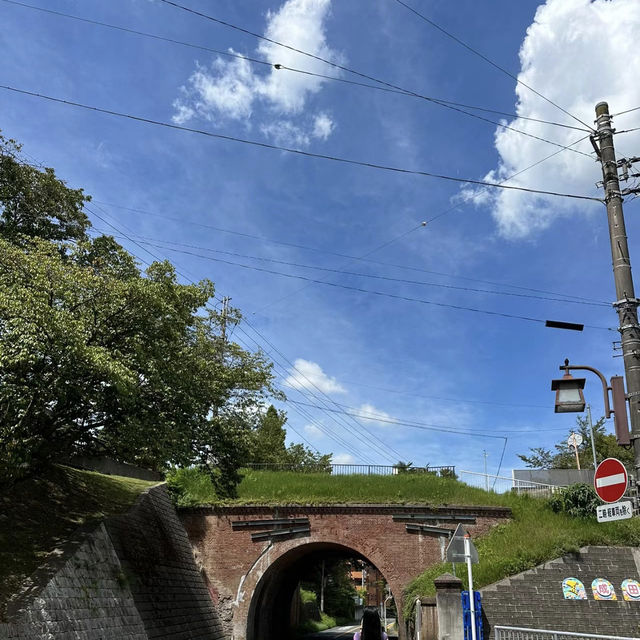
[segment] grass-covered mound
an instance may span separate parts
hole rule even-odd
[[[505,495],[500,498],[506,506],[512,507],[513,521],[497,525],[486,535],[474,541],[479,553],[479,564],[473,566],[474,589],[477,589],[540,564],[586,545],[614,546],[619,545],[640,546],[640,517],[609,523],[597,523],[595,516],[595,506],[591,517],[577,517],[553,511],[548,500],[514,495]],[[416,597],[435,595],[433,580],[443,573],[452,571],[451,563],[443,563],[428,569],[408,586],[405,592],[405,615],[411,615]],[[457,574],[467,587],[466,565],[457,565]]]
[[[194,469],[182,469],[169,474],[168,482],[178,506],[197,506],[215,504],[265,504],[269,505],[296,504],[397,504],[462,505],[506,505],[504,497],[467,486],[453,479],[440,477],[429,473],[403,473],[391,476],[363,475],[334,475],[326,473],[308,473],[244,470],[242,482],[238,485],[238,499],[222,501],[217,498],[208,477]]]
[[[0,496],[0,619],[2,619],[8,598],[17,591],[22,582],[52,556],[60,546],[69,540],[79,525],[97,523],[106,516],[124,512],[130,507],[141,492],[157,483],[78,470],[55,465],[43,476],[22,481]]]

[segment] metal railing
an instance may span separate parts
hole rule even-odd
[[[461,470],[458,472],[460,481],[470,486],[498,493],[515,492],[513,493],[530,495],[534,497],[548,497],[562,488],[561,486],[539,483],[527,480],[522,480],[515,478],[486,474],[475,472]]]
[[[325,473],[335,475],[381,475],[385,476],[405,474],[433,474],[441,477],[456,478],[455,466],[401,467],[403,466],[381,465],[337,464],[332,463],[326,464],[309,464],[301,465],[258,463],[249,463],[242,466],[251,470],[274,471],[289,471],[303,473]]]
[[[575,632],[522,628],[506,626],[493,626],[495,640],[596,640],[640,640],[636,637],[617,636]]]

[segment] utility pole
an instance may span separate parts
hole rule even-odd
[[[487,459],[488,455],[486,451],[487,450],[483,450],[484,464],[485,485],[485,489],[488,493],[489,489],[489,485],[487,473]]]
[[[591,442],[594,469],[597,469],[597,464],[596,450],[594,436],[590,404],[586,405],[587,410],[588,426],[589,426]]]
[[[629,404],[631,431],[630,437],[634,452],[634,475],[637,484],[640,479],[640,327],[638,323],[638,300],[635,296],[622,204],[623,194],[620,189],[618,169],[613,140],[613,131],[608,104],[600,101],[595,107],[597,128],[597,134],[591,137],[602,165],[603,180],[612,254],[616,299],[614,305],[619,317],[619,326]],[[600,141],[598,147],[594,139]]]
[[[224,357],[224,350],[226,343],[226,331],[227,319],[229,303],[232,298],[225,296],[222,300],[221,323],[221,330],[222,344],[221,359],[225,358]]]

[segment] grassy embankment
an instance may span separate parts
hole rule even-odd
[[[457,481],[426,474],[402,474],[395,476],[334,476],[327,474],[312,474],[246,471],[239,489],[239,498],[232,503],[293,504],[363,503],[413,503],[434,505],[491,505],[511,507],[514,520],[496,526],[485,536],[475,541],[481,562],[474,566],[474,585],[478,588],[522,571],[586,545],[640,545],[640,518],[600,524],[594,518],[576,518],[552,511],[545,500],[508,494],[497,494],[469,487]],[[206,478],[194,474],[181,476],[182,504],[219,504]],[[416,597],[434,594],[433,579],[444,572],[451,572],[451,564],[441,564],[428,569],[411,583],[406,592],[407,614]],[[466,582],[466,571],[459,567],[458,573]]]
[[[3,617],[6,601],[35,570],[56,554],[56,550],[70,539],[79,526],[97,523],[107,516],[124,512],[130,507],[141,492],[157,483],[106,475],[55,465],[45,476],[24,480],[0,497],[0,621]]]

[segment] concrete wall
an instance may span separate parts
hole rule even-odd
[[[547,470],[539,469],[512,470],[512,475],[514,479],[558,486],[566,486],[577,483],[582,483],[593,484],[595,470],[592,468],[587,469],[551,469]]]
[[[120,462],[104,457],[86,457],[77,456],[64,461],[64,464],[75,468],[93,471],[108,475],[115,475],[153,481],[160,481],[164,479],[163,474],[151,470],[145,469],[129,464]]]
[[[0,640],[190,640],[222,640],[224,636],[201,571],[194,558],[190,543],[163,487],[157,487],[142,495],[127,515],[109,519],[71,546],[72,550],[59,559],[59,571],[38,571],[31,586],[9,606],[9,623],[0,624]]]
[[[485,637],[497,625],[636,637],[640,637],[640,602],[627,602],[622,599],[621,583],[624,579],[631,578],[640,581],[640,553],[637,548],[625,547],[594,547],[584,547],[577,553],[567,555],[482,589],[483,612],[485,623]],[[565,600],[562,591],[562,580],[569,577],[578,578],[583,582],[587,593],[587,600]],[[618,601],[595,601],[591,591],[591,583],[596,578],[606,578],[614,587]]]

